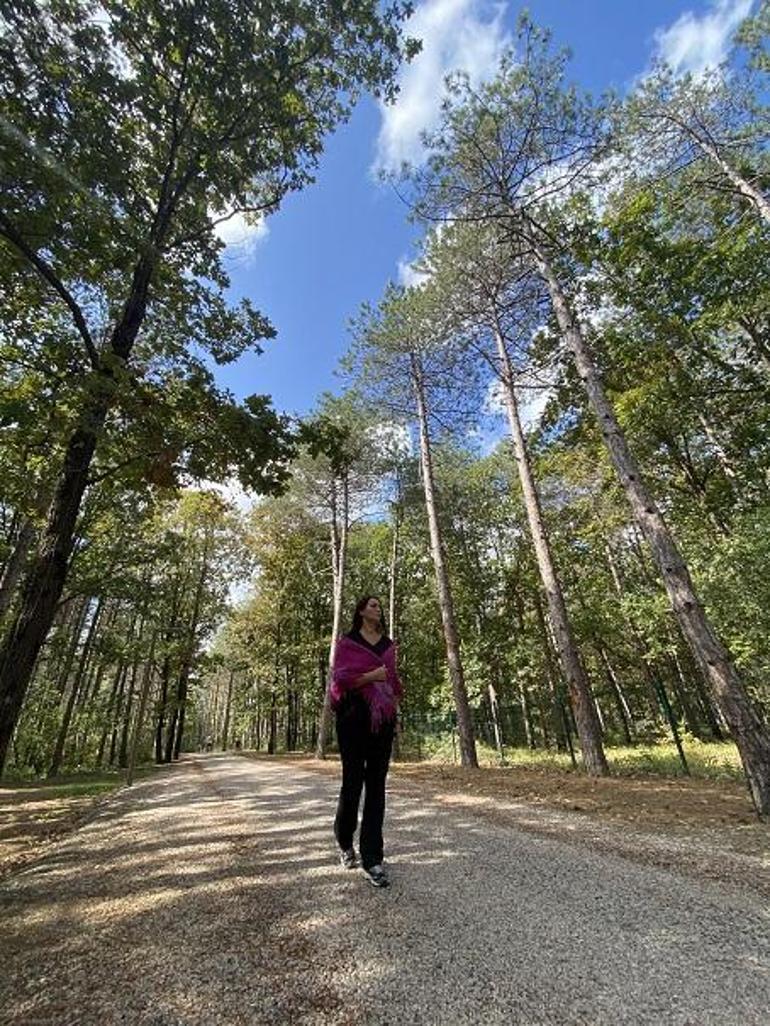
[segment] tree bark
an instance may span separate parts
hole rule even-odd
[[[545,617],[538,589],[533,589],[533,601],[539,627],[547,681],[551,697],[552,725],[557,744],[557,751],[569,751],[573,768],[577,766],[572,743],[569,723],[562,698],[562,683],[557,675],[552,653],[551,637]]]
[[[71,632],[69,641],[60,671],[57,677],[55,688],[59,700],[63,699],[78,646],[87,617],[89,598],[83,598],[82,600],[73,602],[71,612],[67,617],[62,632],[66,631],[66,626],[70,625]]]
[[[417,355],[411,354],[412,381],[415,397],[419,426],[423,484],[430,538],[449,672],[453,694],[458,726],[461,760],[463,766],[477,768],[478,764],[473,726],[464,677],[454,610],[454,603],[448,574],[435,497],[435,486],[422,365]]]
[[[188,665],[184,674],[180,676],[178,696],[178,709],[177,722],[172,751],[172,756],[174,760],[178,760],[181,753],[186,722],[186,712],[189,681],[190,666]]]
[[[118,753],[118,766],[123,769],[127,768],[128,762],[128,750],[129,734],[131,725],[135,694],[135,689],[140,660],[137,655],[132,664],[121,734],[121,738]],[[140,628],[139,637],[143,633]]]
[[[770,737],[749,697],[725,647],[718,638],[699,600],[687,567],[661,514],[643,482],[640,471],[602,386],[598,370],[578,324],[571,311],[565,294],[544,251],[536,244],[538,269],[547,285],[561,332],[574,357],[578,373],[584,385],[617,474],[638,523],[660,572],[675,615],[696,659],[711,687],[716,702],[727,722],[740,753],[754,805],[759,816],[770,816]]]
[[[188,684],[196,652],[197,636],[200,620],[204,589],[208,572],[208,558],[210,547],[210,537],[205,534],[191,617],[187,632],[187,637],[177,681],[175,704],[172,720],[168,731],[165,752],[165,761],[168,763],[180,756],[185,724]]]
[[[267,746],[267,754],[272,755],[276,753],[277,725],[277,711],[276,692],[272,687],[270,697],[269,720],[269,726]]]
[[[330,689],[336,643],[341,631],[342,616],[346,571],[349,524],[349,480],[347,470],[340,477],[341,494],[338,507],[336,478],[332,481],[330,530],[333,591],[333,617],[331,641],[328,659],[328,672],[324,687],[324,695],[316,747],[316,758],[324,759],[331,729],[332,715]]]
[[[95,768],[100,768],[103,764],[104,755],[107,739],[109,737],[112,725],[112,713],[118,699],[119,690],[127,668],[123,661],[119,660],[117,666],[104,715],[102,731],[94,764]]]
[[[177,724],[179,717],[179,702],[180,690],[177,682],[177,688],[175,704],[167,729],[165,745],[164,744],[163,762],[168,764],[172,761],[177,729]]]
[[[94,374],[92,391],[81,416],[79,425],[72,434],[66,448],[63,467],[49,510],[46,526],[36,555],[32,560],[22,587],[19,610],[0,647],[0,775],[4,766],[9,746],[39,654],[54,618],[67,576],[77,518],[88,481],[88,471],[112,401],[113,380],[106,371],[98,371]]]
[[[596,640],[596,649],[600,662],[604,669],[606,678],[615,701],[626,745],[631,746],[634,740],[633,733],[633,719],[628,702],[614,668],[611,663],[605,648],[601,641]]]
[[[535,750],[537,747],[531,715],[530,704],[529,697],[523,680],[519,680],[518,691],[519,703],[521,711],[526,745],[531,750]]]
[[[136,264],[125,304],[109,341],[109,359],[100,359],[85,382],[85,396],[78,423],[66,445],[63,464],[48,511],[47,522],[35,556],[31,561],[21,589],[19,609],[0,647],[0,776],[3,770],[11,741],[38,656],[51,626],[67,577],[78,515],[87,486],[90,466],[109,411],[114,403],[118,382],[112,368],[113,363],[126,364],[146,314],[149,287],[155,270],[158,248],[164,239],[172,209],[158,210],[151,243]]]
[[[233,684],[235,673],[234,669],[230,671],[226,695],[224,721],[223,730],[222,748],[225,752],[228,747],[230,721]]]
[[[70,692],[58,734],[47,776],[51,778],[56,776],[60,772],[68,733],[76,700],[78,696],[83,678],[86,664],[93,642],[102,611],[104,600],[100,596],[92,616],[75,675],[70,687]]]
[[[770,224],[770,203],[763,193],[742,176],[731,164],[722,157],[716,145],[712,142],[703,138],[696,133],[690,132],[702,152],[711,159],[735,188],[757,211],[764,221]]]
[[[397,588],[399,564],[400,540],[401,502],[401,486],[400,471],[397,470],[397,497],[393,513],[393,518],[389,573],[388,617],[387,625],[391,638],[397,638],[398,634],[396,621],[397,613]],[[401,718],[399,713],[397,717],[396,727],[393,740],[393,759],[398,762],[401,752]]]
[[[397,633],[396,619],[397,583],[399,560],[400,530],[401,513],[400,509],[400,493],[393,514],[393,519],[391,545],[389,573],[388,622],[391,637],[395,637]],[[400,492],[400,481],[397,486]]]
[[[129,754],[126,776],[126,785],[131,786],[133,782],[141,732],[146,710],[152,679],[154,656],[157,634],[157,628],[152,634],[149,653],[144,669],[141,687],[139,707],[135,719]]]
[[[164,763],[163,735],[168,697],[168,687],[171,670],[171,658],[168,653],[164,656],[161,673],[161,682],[155,733],[155,761],[159,764]]]
[[[544,588],[562,670],[568,685],[576,721],[585,768],[592,775],[599,776],[608,774],[609,770],[602,744],[601,733],[591,688],[574,638],[561,585],[553,560],[542,514],[540,499],[532,472],[518,409],[511,362],[500,327],[496,323],[495,334],[509,424],[529,528],[541,580]]]
[[[10,607],[18,584],[23,574],[36,533],[33,521],[29,518],[23,518],[13,549],[4,566],[0,582],[0,625]]]
[[[490,712],[491,716],[496,748],[500,759],[501,765],[505,765],[505,757],[503,739],[499,715],[499,706],[496,689],[490,681],[488,688],[488,692]]]
[[[98,714],[98,705],[104,679],[109,665],[107,660],[102,660],[97,669],[88,695],[84,701],[80,712],[75,711],[79,718],[79,724],[80,734],[76,757],[78,763],[83,764],[86,760],[89,744],[93,729],[95,720]]]

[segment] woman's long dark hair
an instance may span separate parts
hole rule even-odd
[[[381,599],[376,595],[365,595],[357,601],[355,608],[352,623],[352,632],[360,631],[363,623],[362,612],[370,600],[374,597],[380,603],[381,613],[380,628],[383,635],[387,637],[387,629]]]

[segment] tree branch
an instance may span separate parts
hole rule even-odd
[[[22,253],[42,277],[53,289],[65,303],[71,313],[77,329],[83,341],[93,368],[97,369],[100,363],[98,353],[80,307],[72,295],[47,262],[33,249],[29,246],[10,220],[0,211],[0,233]]]

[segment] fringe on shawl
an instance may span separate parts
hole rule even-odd
[[[330,691],[332,706],[336,709],[345,694],[354,690],[362,696],[368,705],[372,731],[377,732],[384,723],[394,721],[402,688],[396,669],[396,646],[392,643],[380,656],[349,638],[343,637],[338,640],[335,648],[334,665],[331,676]],[[381,682],[373,682],[358,688],[353,687],[354,682],[362,675],[384,664],[389,678]]]

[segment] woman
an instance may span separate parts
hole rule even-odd
[[[360,834],[361,865],[369,881],[376,887],[387,887],[389,882],[382,865],[383,853],[382,829],[385,809],[385,783],[391,752],[397,707],[403,690],[396,669],[396,647],[386,633],[380,600],[374,596],[365,596],[356,604],[351,631],[340,639],[335,648],[330,695],[336,717],[337,733],[342,765],[342,781],[334,827],[341,853],[340,860],[345,869],[358,865],[353,843],[362,788],[365,794]]]

